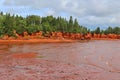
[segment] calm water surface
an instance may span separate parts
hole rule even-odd
[[[101,68],[105,70],[108,70],[116,72],[120,72],[120,40],[110,41],[101,40],[99,41],[91,41],[85,42],[67,43],[49,43],[25,44],[0,44],[0,57],[5,57],[3,56],[9,55],[13,53],[26,53],[31,52],[38,53],[39,56],[43,56],[42,59],[56,61],[67,63],[69,63],[79,65],[83,64],[92,65]]]

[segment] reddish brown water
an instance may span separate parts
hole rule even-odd
[[[0,58],[1,58],[7,55],[14,53],[26,53],[30,52],[38,53],[39,56],[43,56],[42,57],[41,59],[50,60],[61,62],[74,64],[79,65],[83,64],[92,65],[98,67],[107,71],[120,72],[120,40],[112,40],[110,41],[101,40],[97,41],[91,41],[85,42],[67,43],[51,43],[29,44],[0,44]]]

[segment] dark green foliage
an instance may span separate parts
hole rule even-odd
[[[79,24],[76,18],[74,21],[73,28],[74,26],[73,31],[74,33],[78,33],[79,31]]]
[[[64,19],[66,18],[57,17],[49,16],[45,17],[35,16],[37,15],[32,15],[28,16],[25,18],[21,16],[15,15],[5,14],[4,15],[2,11],[0,14],[0,37],[6,35],[10,36],[14,36],[16,35],[12,32],[15,30],[19,35],[23,35],[23,32],[27,31],[30,34],[41,31],[43,31],[43,33],[56,32],[54,31],[59,32],[65,32],[76,33],[87,34],[90,30],[83,26],[79,25],[78,21],[76,20],[78,19],[73,19],[73,18],[71,15],[69,20]],[[93,31],[91,31],[92,34],[95,33],[97,34],[102,33],[107,34],[111,33],[120,34],[120,27],[114,27],[116,28],[108,27],[108,29],[104,30],[105,31],[101,30],[100,31],[100,27],[98,27]]]
[[[112,33],[115,34],[120,34],[120,27],[116,27],[112,28],[113,27],[109,27],[103,32],[106,34]]]
[[[26,23],[26,22],[23,18],[19,17],[16,17],[16,24],[14,28],[15,29],[17,33],[21,35],[23,32],[27,30]]]
[[[97,27],[95,31],[96,34],[100,34],[101,30],[100,32],[100,27]]]
[[[112,27],[108,27],[105,31],[105,34],[112,33],[113,33],[113,31]]]
[[[68,32],[74,32],[73,29],[73,19],[71,15],[70,18],[68,25]]]
[[[6,14],[5,18],[4,19],[2,24],[3,34],[5,34],[9,36],[13,36],[14,35],[13,32],[15,24],[14,16],[9,15],[11,14]]]
[[[116,34],[120,34],[120,27],[117,27],[113,28],[113,33]]]
[[[115,27],[113,28],[109,26],[106,30],[100,30],[100,27],[98,27],[94,30],[90,32],[92,33],[101,34],[120,34],[120,27]]]
[[[41,23],[41,18],[40,17],[35,15],[30,15],[32,16],[27,16],[26,18],[26,22],[27,26],[31,25],[35,26],[33,25],[40,25]]]

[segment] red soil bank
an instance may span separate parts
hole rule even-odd
[[[55,32],[47,33],[43,35],[43,33],[41,32],[33,33],[30,35],[29,36],[27,32],[22,33],[24,34],[22,35],[18,35],[14,30],[14,34],[15,33],[17,38],[6,36],[8,35],[4,35],[4,36],[0,41],[0,43],[5,42],[18,42],[16,41],[21,42],[72,42],[72,40],[76,40],[87,39],[99,39],[97,40],[102,39],[107,39],[105,40],[112,39],[120,39],[120,33],[119,35],[115,34],[106,34],[108,35],[102,34],[95,34],[94,32],[93,36],[91,33],[88,33],[85,35],[77,33],[69,33]]]

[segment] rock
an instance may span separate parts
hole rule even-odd
[[[63,33],[63,38],[68,39],[70,39],[70,33]]]
[[[115,34],[108,34],[108,36],[107,34],[108,38],[115,39],[117,39],[117,35]]]
[[[70,39],[71,39],[75,40],[76,38],[76,34],[74,33],[70,33]]]
[[[107,35],[103,34],[101,34],[101,38],[107,38]]]
[[[95,32],[93,35],[93,38],[97,38],[97,34]]]
[[[120,33],[118,36],[117,34],[117,39],[120,39]]]
[[[23,33],[24,36],[28,36],[28,32],[26,31],[24,32]]]
[[[81,34],[79,33],[76,34],[76,39],[81,39]]]
[[[89,34],[85,35],[85,39],[91,39],[92,35],[91,33],[87,33]]]
[[[4,35],[2,39],[7,40],[9,38],[8,35]]]
[[[63,38],[62,33],[63,32],[58,32],[57,31],[56,36],[58,39],[62,39]]]

